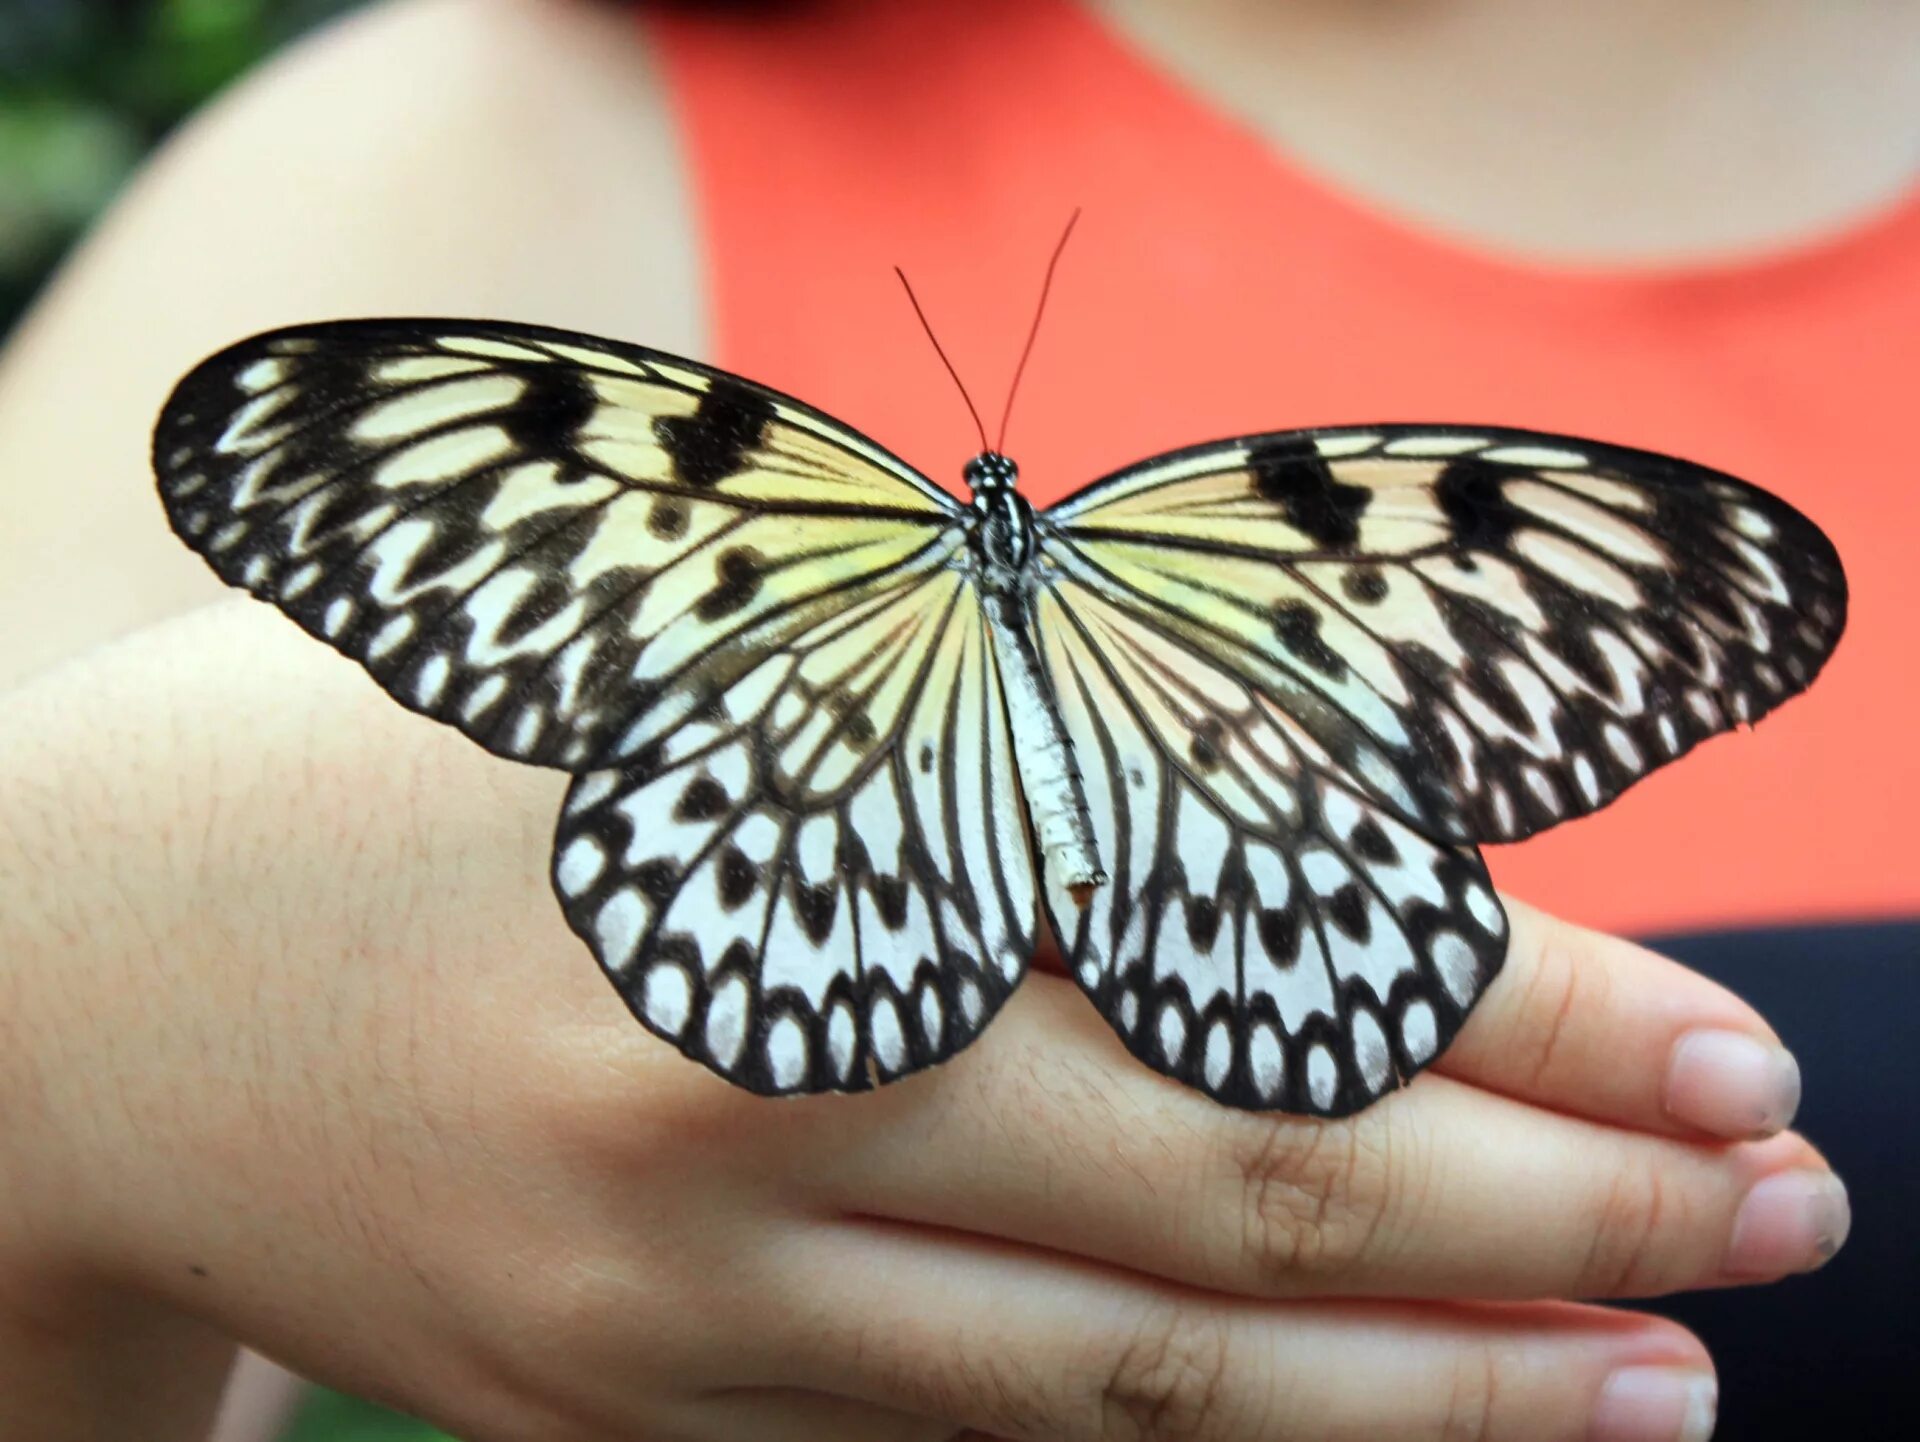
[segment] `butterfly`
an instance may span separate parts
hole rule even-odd
[[[1476,844],[1514,841],[1599,807],[1712,734],[1756,720],[1813,681],[1844,627],[1847,588],[1837,552],[1813,523],[1768,493],[1718,472],[1646,451],[1495,426],[1387,425],[1273,432],[1193,446],[1132,465],[1039,512],[1018,491],[1016,465],[983,439],[962,501],[861,434],[796,399],[716,368],[653,350],[532,325],[423,319],[322,323],[249,338],[201,363],[174,390],[155,429],[153,461],[170,524],[218,572],[359,662],[395,699],[508,758],[573,773],[552,852],[558,903],[641,1023],[733,1083],[766,1094],[860,1091],[945,1061],[978,1036],[1025,973],[1043,907],[1068,969],[1127,1048],[1145,1064],[1234,1107],[1339,1117],[1372,1103],[1439,1056],[1504,961],[1509,928]]]

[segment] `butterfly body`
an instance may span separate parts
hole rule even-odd
[[[425,319],[335,322],[255,336],[205,361],[178,385],[155,428],[154,464],[170,523],[214,569],[361,663],[394,698],[507,758],[571,772],[551,872],[560,907],[642,1024],[732,1082],[768,1094],[863,1090],[946,1060],[978,1036],[1024,975],[1044,908],[1071,974],[1136,1058],[1230,1105],[1337,1116],[1370,1104],[1441,1054],[1505,957],[1507,922],[1477,850],[1591,812],[1709,736],[1758,719],[1811,683],[1840,638],[1848,599],[1838,555],[1811,521],[1766,492],[1716,471],[1640,450],[1501,427],[1379,425],[1240,436],[1150,458],[1035,513],[997,449],[974,457],[963,503],[863,435],[790,396],[686,358],[544,327]]]
[[[1039,583],[1040,543],[1031,506],[1017,488],[1017,465],[1005,455],[987,450],[968,462],[963,473],[973,492],[968,512],[968,541],[993,651],[1006,691],[1009,722],[1028,815],[1048,871],[1062,880],[1077,906],[1083,909],[1106,876],[1101,867],[1077,760],[1034,640],[1033,600]]]

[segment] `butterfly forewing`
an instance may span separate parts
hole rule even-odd
[[[873,443],[794,400],[687,360],[562,332],[484,322],[341,322],[262,336],[209,359],[178,387],[156,428],[155,467],[172,524],[229,581],[273,602],[364,666],[402,703],[451,723],[498,753],[580,772],[560,822],[553,877],[567,915],[645,1024],[730,1078],[761,1091],[855,1090],[943,1059],[976,1035],[1024,971],[1037,903],[1007,730],[954,501]]]
[[[1514,430],[1397,426],[1256,436],[1171,454],[1100,481],[1046,514],[1046,545],[1063,571],[1193,645],[1276,700],[1390,809],[1431,836],[1459,841],[1510,841],[1599,808],[1639,778],[1717,732],[1754,721],[1809,684],[1835,646],[1845,620],[1846,588],[1837,555],[1819,530],[1782,501],[1726,475],[1650,453]]]
[[[424,321],[336,322],[253,339],[202,363],[174,392],[155,433],[155,465],[173,526],[225,579],[273,602],[365,666],[402,703],[455,725],[498,754],[578,770],[618,760],[664,721],[648,713],[686,701],[681,675],[722,649],[738,668],[810,625],[822,608],[854,603],[907,568],[941,560],[961,542],[952,500],[877,446],[795,401],[732,376],[658,353],[531,327]]]

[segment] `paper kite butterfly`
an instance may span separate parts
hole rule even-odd
[[[174,529],[219,572],[357,660],[403,705],[451,724],[495,754],[573,773],[553,849],[552,880],[563,911],[642,1023],[732,1082],[762,1093],[860,1091],[948,1059],[985,1028],[1028,966],[1042,902],[1071,972],[1127,1047],[1148,1065],[1233,1106],[1337,1116],[1362,1108],[1434,1060],[1503,963],[1508,926],[1475,844],[1513,841],[1597,808],[1712,734],[1756,720],[1810,683],[1842,634],[1847,596],[1839,557],[1817,527],[1777,498],[1729,476],[1645,451],[1489,426],[1395,425],[1275,432],[1200,445],[1138,463],[1036,513],[996,444],[966,464],[964,503],[862,435],[795,399],[693,360],[556,330],[484,321],[380,320],[309,325],[248,339],[199,365],[169,399],[153,442],[160,490]]]

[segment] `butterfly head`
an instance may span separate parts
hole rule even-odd
[[[1018,468],[1012,459],[996,451],[988,450],[977,455],[965,465],[963,477],[975,493],[982,493],[1013,490],[1017,486]]]

